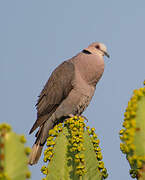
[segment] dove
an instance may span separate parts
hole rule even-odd
[[[29,157],[29,164],[32,165],[37,163],[41,155],[42,149],[49,135],[48,134],[49,130],[53,128],[61,119],[64,119],[69,117],[78,116],[82,115],[83,111],[87,108],[94,94],[96,87],[96,85],[100,79],[104,71],[104,56],[110,57],[104,44],[98,42],[94,42],[75,56],[70,59],[63,62],[54,70],[48,80],[39,96],[36,106],[37,110],[37,118],[29,133],[30,135],[35,129],[39,128],[36,134],[36,139]]]

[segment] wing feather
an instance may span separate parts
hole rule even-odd
[[[37,119],[30,131],[31,134],[35,129],[43,124],[52,114],[63,100],[66,98],[73,87],[72,86],[72,82],[74,78],[74,75],[75,71],[73,63],[72,63],[69,61],[65,61],[55,69],[48,80],[41,93],[39,97],[38,101],[36,105],[37,109]]]

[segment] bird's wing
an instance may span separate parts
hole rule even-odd
[[[36,103],[37,109],[37,119],[30,131],[31,134],[38,126],[41,126],[56,109],[62,101],[66,98],[73,87],[72,86],[72,82],[74,78],[74,74],[75,70],[73,63],[72,63],[69,61],[65,61],[54,70],[43,89],[39,97],[37,104]]]

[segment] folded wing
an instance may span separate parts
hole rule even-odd
[[[36,103],[37,109],[37,119],[30,131],[30,134],[38,127],[42,125],[45,121],[49,119],[49,118],[52,114],[57,108],[60,104],[68,95],[73,87],[72,86],[72,82],[74,78],[74,70],[75,72],[74,66],[71,62],[67,61],[64,62],[54,70],[43,89],[39,97],[37,104]]]

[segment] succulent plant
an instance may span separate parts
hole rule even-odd
[[[30,150],[30,148],[28,147],[24,147],[24,143],[26,142],[24,135],[18,135],[12,131],[11,127],[7,124],[3,123],[4,124],[0,124],[0,180],[24,180],[30,178],[30,173],[28,169],[27,161]]]
[[[84,118],[80,116],[76,116],[67,119],[62,123],[57,124],[54,128],[49,131],[49,136],[47,140],[47,147],[44,152],[44,162],[49,164],[42,166],[41,171],[46,177],[41,180],[75,180],[102,180],[108,177],[107,171],[102,160],[102,156],[101,149],[99,146],[99,140],[95,132],[95,128],[87,127],[84,121]],[[120,132],[120,138],[122,142],[120,146],[121,151],[125,154],[128,161],[131,167],[130,172],[131,177],[140,180],[145,180],[145,112],[145,87],[138,89],[134,90],[131,98],[128,103],[124,116],[123,128]],[[28,169],[27,162],[30,151],[30,147],[24,147],[24,143],[26,142],[24,135],[18,135],[12,131],[10,126],[4,123],[0,125],[0,180],[24,180],[30,178],[30,173]],[[145,80],[144,83],[145,86]]]
[[[133,95],[128,103],[128,105],[124,114],[124,118],[123,127],[124,127],[120,132],[120,138],[122,141],[121,145],[120,143],[120,148],[125,155],[126,153],[126,157],[131,167],[130,172],[132,178],[136,178],[140,180],[144,180],[145,178],[145,130],[145,87],[139,89],[137,89],[133,91]],[[145,81],[144,84],[145,86]]]
[[[47,147],[44,152],[44,161],[47,165],[42,166],[41,171],[46,177],[41,180],[75,180],[102,180],[108,177],[107,171],[102,160],[102,156],[101,149],[99,146],[99,140],[95,132],[95,128],[87,127],[84,121],[84,118],[80,116],[76,116],[67,119],[62,123],[57,124],[54,128],[49,131],[49,136],[47,140]],[[124,116],[123,128],[120,132],[120,138],[122,142],[120,146],[121,151],[125,154],[128,161],[131,167],[130,172],[131,177],[140,180],[145,180],[145,112],[145,87],[138,89],[134,90],[131,98],[128,103]],[[30,151],[30,147],[24,147],[24,143],[26,142],[24,135],[18,135],[12,131],[10,126],[4,123],[0,125],[0,180],[24,180],[30,178],[30,174],[27,163]],[[144,83],[145,86],[145,80]]]
[[[44,162],[49,162],[47,166],[43,166],[41,169],[42,173],[47,176],[42,180],[56,180],[60,179],[65,180],[73,179],[78,180],[82,179],[99,180],[105,179],[108,176],[107,171],[102,160],[101,148],[99,146],[99,140],[95,133],[95,129],[93,128],[86,127],[85,123],[83,118],[79,116],[79,117],[75,116],[75,117],[67,119],[64,124],[60,123],[53,128],[53,129],[49,131],[49,136],[47,140],[47,147],[44,152]]]

